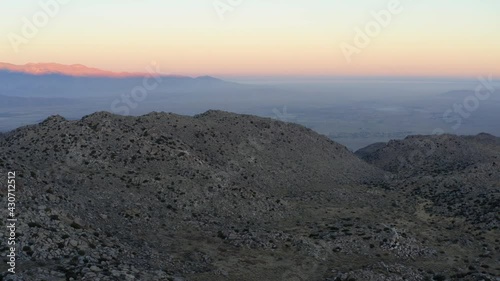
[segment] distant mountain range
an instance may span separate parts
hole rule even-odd
[[[66,65],[54,63],[30,63],[23,65],[17,65],[6,63],[0,63],[0,95],[16,97],[59,97],[72,98],[105,97],[114,96],[129,93],[136,87],[144,87],[145,82],[149,92],[194,92],[226,89],[230,87],[238,87],[239,84],[225,81],[209,76],[192,77],[151,73],[140,73],[114,72],[87,67],[79,64],[71,65]]]
[[[89,67],[79,64],[67,65],[55,63],[28,63],[24,65],[18,65],[0,62],[0,70],[35,75],[41,75],[56,74],[68,76],[83,77],[96,77],[119,78],[142,77],[150,76],[150,73],[143,73],[113,72]]]

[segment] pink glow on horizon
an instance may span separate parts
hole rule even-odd
[[[58,74],[79,77],[99,77],[120,78],[143,77],[150,76],[153,74],[147,73],[114,72],[88,67],[80,64],[66,65],[55,63],[30,63],[23,65],[18,65],[7,63],[0,63],[0,70],[7,70],[7,71],[24,73],[34,75]]]

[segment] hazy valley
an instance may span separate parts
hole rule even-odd
[[[215,109],[274,118],[282,121],[298,123],[330,137],[334,140],[349,147],[353,151],[373,143],[393,139],[401,139],[408,135],[441,133],[462,134],[477,134],[483,132],[500,135],[500,127],[495,120],[500,119],[498,108],[500,104],[500,84],[494,81],[475,81],[427,79],[422,80],[352,79],[319,81],[275,81],[229,82],[208,76],[195,78],[174,76],[146,76],[149,87],[144,87],[144,77],[97,77],[91,76],[75,77],[69,75],[65,73],[40,74],[36,75],[22,72],[0,71],[0,95],[5,96],[0,104],[0,131],[7,131],[25,125],[37,123],[54,114],[59,114],[69,119],[78,119],[85,115],[98,111],[109,111],[117,114],[140,115],[153,111],[192,115]],[[480,86],[481,99],[476,98],[476,90]]]

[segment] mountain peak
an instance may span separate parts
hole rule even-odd
[[[202,76],[199,76],[194,79],[204,80],[208,80],[219,81],[219,79],[211,76],[206,75]]]
[[[80,64],[76,64],[68,65],[56,63],[29,63],[22,65],[18,65],[0,62],[0,70],[6,70],[12,72],[16,72],[34,75],[41,75],[56,74],[69,76],[86,77],[102,77],[121,78],[136,77],[149,76],[149,74],[145,73],[114,72],[90,67]]]
[[[62,122],[67,121],[63,116],[56,114],[57,115],[52,115],[46,118],[42,123],[43,124],[57,124]]]

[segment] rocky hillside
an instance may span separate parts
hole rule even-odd
[[[495,166],[500,163],[500,138],[487,134],[484,133],[474,136],[438,135],[430,136],[410,136],[402,140],[395,140],[391,141],[386,144],[382,143],[373,144],[356,152],[359,157],[372,164],[385,170],[396,174],[408,176],[420,174],[423,175],[436,174],[454,171],[461,171],[478,164],[482,164],[490,166]]]
[[[385,145],[377,144],[362,149],[356,152],[359,157],[376,166],[393,174],[388,179],[384,188],[405,194],[409,198],[413,198],[421,202],[419,207],[429,215],[452,221],[450,228],[456,228],[464,230],[455,240],[469,243],[477,238],[491,242],[482,244],[488,253],[499,251],[498,229],[500,225],[500,138],[484,133],[475,136],[438,135],[434,136],[411,136],[399,141],[391,141]],[[466,228],[456,225],[466,222],[471,225]]]
[[[428,208],[434,212],[452,217],[464,218],[476,224],[480,224],[487,229],[498,228],[500,224],[498,218],[500,210],[500,138],[483,133],[475,136],[457,136],[453,135],[425,136],[412,136],[400,141],[391,141],[384,145],[373,145],[355,152],[359,157],[380,168],[393,173],[393,180],[389,183],[395,189],[399,189],[413,197],[418,196],[432,201]]]
[[[17,217],[17,275],[2,274],[4,280],[307,280],[491,280],[500,273],[498,266],[498,229],[489,216],[481,224],[423,207],[422,202],[435,195],[395,189],[402,180],[393,174],[400,171],[366,163],[340,145],[301,126],[268,119],[217,111],[210,111],[194,117],[163,113],[153,113],[139,117],[124,117],[101,112],[87,116],[78,121],[69,121],[54,115],[38,125],[20,128],[0,138],[0,163],[1,181],[6,182],[7,171],[16,171]],[[4,258],[8,252],[6,234],[1,233],[0,246]],[[485,137],[485,147],[493,149],[496,143]],[[0,193],[6,203],[7,192],[4,187]],[[465,230],[476,227],[471,233],[464,237]],[[3,262],[2,273],[9,267]]]

